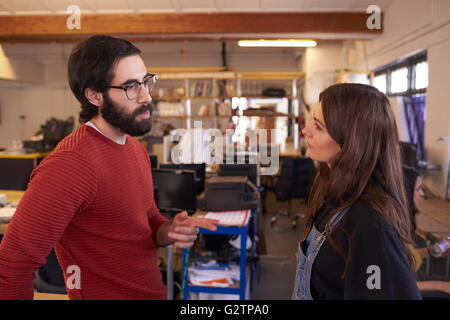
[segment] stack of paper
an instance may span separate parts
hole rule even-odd
[[[193,266],[189,267],[189,280],[191,284],[196,285],[204,286],[223,287],[227,287],[233,284],[233,280],[238,280],[240,271],[238,265],[231,265],[214,262],[216,261],[212,261],[208,264]]]
[[[228,226],[238,226],[247,224],[250,217],[250,210],[235,210],[233,211],[225,211],[207,212],[204,218],[210,220],[219,225]]]

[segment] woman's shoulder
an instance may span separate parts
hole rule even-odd
[[[358,200],[354,205],[349,208],[342,221],[345,226],[345,229],[351,234],[355,235],[364,232],[374,231],[374,230],[390,232],[394,232],[394,229],[390,225],[386,219],[377,211],[373,207],[370,203],[364,200]]]

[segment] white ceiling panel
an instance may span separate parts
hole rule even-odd
[[[340,1],[332,0],[305,0],[305,9],[309,11],[347,11],[349,6],[350,6],[355,2],[352,0],[344,0]]]
[[[265,10],[272,11],[277,11],[294,12],[298,12],[305,11],[305,0],[265,0],[267,3],[267,9]]]
[[[222,12],[240,12],[259,11],[261,8],[260,4],[261,0],[248,0],[244,1],[240,0],[216,0],[216,3],[218,7],[218,10]]]
[[[40,0],[36,0],[32,1],[28,0],[1,0],[2,4],[4,8],[13,13],[17,14],[28,11],[49,12],[51,12],[51,9],[46,5],[44,1]]]
[[[80,7],[81,11],[90,11],[91,9],[86,3],[86,1],[82,0],[40,0],[45,2],[48,7],[53,13],[64,14],[67,12],[67,8],[72,5],[76,5],[76,6]]]
[[[128,1],[133,8],[138,12],[142,13],[163,12],[172,12],[176,11],[176,7],[174,5],[174,1],[164,0],[166,1],[156,0],[128,0]]]
[[[371,5],[375,5],[379,6],[382,11],[385,11],[390,4],[391,4],[392,0],[353,0],[354,4],[348,7],[348,11],[366,11],[367,8]]]
[[[213,12],[217,11],[216,1],[214,0],[178,0],[179,3],[182,11],[185,12]]]
[[[132,12],[134,11],[132,7],[128,2],[129,1],[119,0],[90,0],[86,2],[88,2],[90,6],[94,9],[96,13],[109,13],[120,12],[127,13]]]
[[[389,5],[392,0],[304,0],[304,6],[305,10],[309,11],[326,12],[343,12],[354,11],[365,12],[369,5],[378,5],[382,11]]]

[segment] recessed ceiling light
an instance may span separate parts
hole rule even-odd
[[[285,40],[266,40],[262,39],[260,40],[240,40],[238,43],[239,46],[244,47],[315,47],[317,43],[312,40],[295,39]]]

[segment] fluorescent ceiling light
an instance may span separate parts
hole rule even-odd
[[[288,40],[266,40],[260,39],[262,40],[240,40],[238,43],[239,46],[244,47],[314,47],[316,46],[316,42],[312,40],[292,40],[294,39]]]

